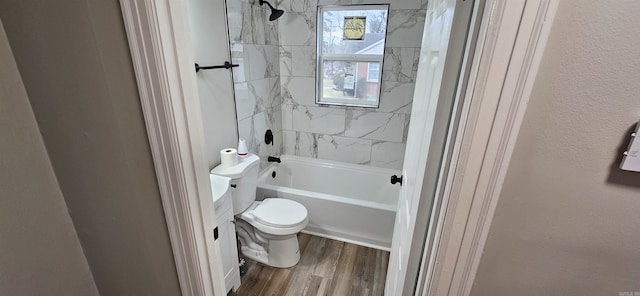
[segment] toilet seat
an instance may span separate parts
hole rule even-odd
[[[279,198],[267,198],[257,207],[252,211],[257,221],[271,227],[293,227],[302,223],[307,217],[307,211],[305,207],[299,203],[291,200]]]
[[[305,207],[301,204],[295,201],[281,198],[268,198],[262,201],[256,201],[244,212],[240,214],[241,218],[252,225],[263,233],[275,235],[286,235],[296,233],[302,230],[308,224],[308,213]]]

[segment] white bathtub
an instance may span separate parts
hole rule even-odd
[[[388,251],[390,248],[400,186],[390,184],[390,176],[395,174],[400,175],[400,171],[396,170],[292,156],[282,156],[280,164],[274,163],[261,172],[258,182],[257,196],[259,200],[269,197],[279,197],[294,200],[303,204],[309,212],[309,224],[302,232]]]

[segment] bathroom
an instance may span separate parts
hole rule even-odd
[[[0,1],[2,80],[3,141],[2,214],[2,295],[227,295],[222,278],[220,243],[226,242],[217,226],[209,171],[221,162],[219,150],[239,145],[232,70],[194,72],[194,61],[205,67],[232,61],[227,36],[226,7],[203,10],[208,20],[222,21],[206,28],[203,38],[190,39],[186,0],[94,1],[14,1]],[[446,216],[432,215],[428,225],[444,224],[439,241],[414,239],[425,244],[424,258],[403,253],[404,267],[417,263],[434,269],[408,281],[392,265],[399,241],[406,246],[422,227],[397,239],[395,226],[389,256],[387,279],[373,276],[373,282],[391,286],[398,278],[418,295],[586,295],[630,295],[637,291],[640,228],[638,172],[623,171],[631,136],[638,142],[638,66],[640,41],[637,37],[639,1],[485,1],[481,34],[469,42],[479,47],[474,56],[470,75],[478,75],[462,105],[469,117],[459,122],[465,138],[455,137],[457,169],[448,172],[453,184],[444,187],[450,203],[432,207],[446,210]],[[367,261],[355,249],[361,246],[302,232],[298,241],[304,257],[294,268],[269,269],[267,265],[251,263],[240,288],[253,287],[261,294],[288,294],[281,281],[267,285],[246,277],[251,274],[310,285],[294,295],[333,291],[323,272],[339,271],[340,283],[355,287],[342,295],[368,294],[354,285],[372,281],[366,272],[356,281],[347,277],[359,266],[385,266],[385,261]],[[415,184],[408,172],[419,165],[409,157],[435,158],[414,148],[417,121],[433,109],[419,105],[427,83],[415,83],[402,177],[401,195]],[[192,42],[212,41],[225,45],[222,53],[193,56]],[[196,78],[212,87],[227,86],[228,93],[218,87],[213,96],[198,98]],[[285,151],[286,129],[283,125],[281,164],[292,163],[295,153]],[[334,255],[343,247],[337,265],[322,260],[323,254]],[[422,47],[416,82],[424,72],[420,66],[428,53]],[[422,170],[417,176],[432,179],[438,172]],[[429,1],[424,23],[428,22],[433,3]],[[400,215],[405,202],[400,198],[396,218]],[[285,6],[275,0],[269,3],[284,11]],[[206,79],[212,75],[227,75],[226,79]],[[210,145],[205,152],[205,131]],[[325,158],[318,144],[317,156]],[[266,161],[262,167],[280,164]]]
[[[226,158],[236,150],[221,156],[221,151],[237,147],[241,138],[249,153],[259,156],[256,199],[281,198],[294,201],[307,211],[308,220],[299,239],[303,265],[321,258],[305,258],[305,245],[340,246],[335,258],[321,259],[337,261],[342,250],[354,248],[370,256],[376,268],[375,281],[372,274],[370,292],[375,296],[383,291],[402,179],[402,172],[427,9],[427,0],[385,1],[309,1],[287,0],[261,4],[258,0],[229,0],[225,1],[188,0],[188,13],[195,60],[200,69],[196,72],[209,168],[220,173],[219,163],[233,162]],[[356,95],[331,101],[331,95],[316,96],[316,89],[336,89],[334,62],[330,56],[317,57],[317,52],[331,52],[318,46],[318,40],[345,34],[341,25],[329,28],[327,24],[345,21],[338,18],[352,15],[363,16],[365,27],[377,30],[347,41],[362,44],[355,50],[368,54],[363,61],[354,63],[356,70],[367,74],[367,82],[373,86],[373,102],[358,100]],[[240,251],[239,256],[245,258],[250,270],[242,280],[252,282],[257,273],[264,272],[269,259],[247,258],[241,254],[247,251]],[[232,221],[242,210],[230,214],[228,205],[215,210],[223,231],[221,215]],[[228,237],[222,252],[222,258],[234,247],[232,226],[220,237]],[[238,279],[227,280],[227,290],[245,292]],[[235,207],[240,186],[236,179],[229,181]],[[202,67],[221,65],[228,61],[233,67],[208,69]],[[240,236],[240,246],[252,244]],[[323,287],[335,292],[338,286]],[[322,58],[325,68],[316,66]],[[249,158],[240,156],[239,164]],[[235,229],[241,230],[236,218]],[[368,36],[379,38],[369,42]],[[358,92],[358,83],[351,85]],[[318,17],[328,18],[319,23]],[[219,41],[228,38],[228,43]]]

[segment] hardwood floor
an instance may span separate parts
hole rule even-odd
[[[300,233],[298,237],[301,253],[301,260],[296,266],[285,269],[271,267],[252,261],[248,260],[249,271],[241,278],[242,284],[236,293],[232,292],[228,295],[239,296],[265,296],[272,295],[283,296],[320,295],[338,296],[347,295],[383,295],[389,256],[389,252],[373,249],[352,244]]]

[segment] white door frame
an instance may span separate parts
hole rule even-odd
[[[424,250],[416,295],[468,295],[474,278],[500,191],[553,18],[558,0],[487,0],[468,81],[461,95],[465,98],[458,126],[448,147],[452,151],[445,179],[441,180],[432,212],[426,245],[431,247]],[[183,295],[225,295],[218,241],[212,239],[215,220],[209,182],[197,88],[194,71],[185,0],[120,0],[138,84],[142,105],[179,279]]]
[[[446,169],[449,173],[441,181],[441,190],[437,193],[429,228],[416,289],[416,295],[469,295],[471,290],[512,154],[558,4],[558,0],[493,0],[487,1],[471,65],[471,71],[464,93],[458,94],[465,98],[456,134],[451,145],[452,157]]]
[[[212,194],[208,174],[209,170],[204,145],[203,125],[201,116],[187,14],[187,6],[185,0],[120,0],[121,5],[149,139],[179,281],[183,295],[205,295],[226,296],[219,242],[214,239],[213,230],[216,226]]]

